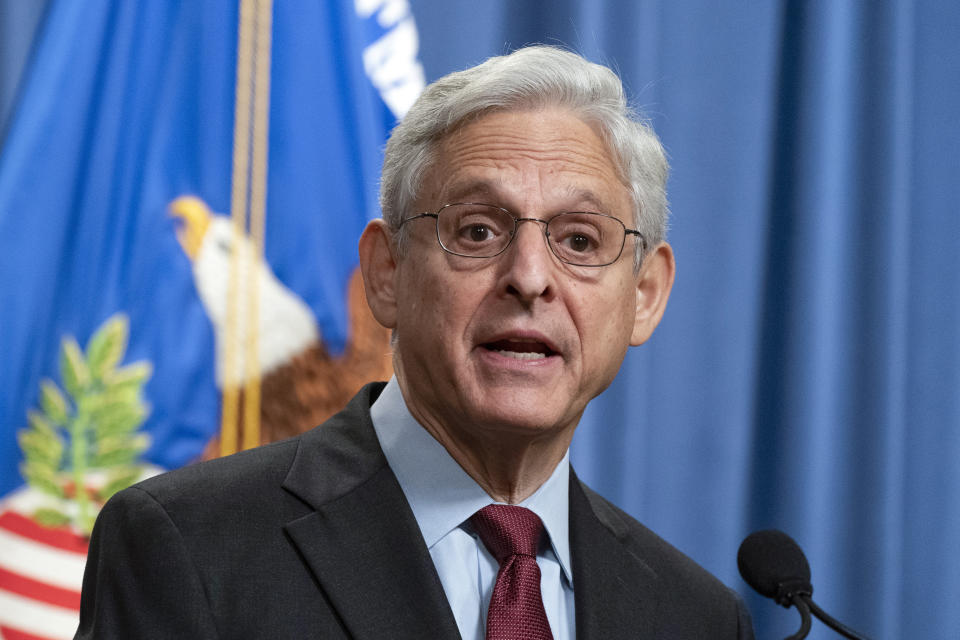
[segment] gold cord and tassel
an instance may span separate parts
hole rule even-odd
[[[231,207],[233,238],[227,293],[226,333],[223,354],[223,387],[220,454],[228,454],[260,445],[260,404],[261,376],[259,358],[259,281],[256,274],[263,259],[266,209],[272,12],[272,0],[241,0],[238,35]],[[242,348],[244,356],[243,415],[240,421],[240,382],[237,375],[237,358]],[[250,253],[239,250],[245,233],[250,237]],[[245,320],[242,345],[238,324],[242,316]]]

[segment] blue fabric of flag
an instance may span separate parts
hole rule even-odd
[[[192,194],[204,199],[214,211],[229,215],[239,3],[215,0],[207,2],[52,2],[42,25],[0,159],[0,272],[3,283],[0,328],[0,495],[19,484],[16,431],[26,425],[26,409],[37,405],[40,378],[57,378],[60,336],[72,333],[82,344],[109,315],[121,310],[130,316],[129,360],[149,359],[156,369],[145,391],[153,411],[145,427],[155,441],[148,458],[165,468],[176,467],[195,457],[219,425],[219,395],[214,383],[214,335],[194,286],[190,263],[178,244],[168,206],[177,196]],[[266,257],[278,278],[311,306],[326,346],[335,353],[344,347],[347,329],[344,288],[356,264],[356,239],[369,218],[378,214],[376,195],[382,144],[396,119],[370,81],[363,62],[363,49],[386,31],[376,10],[364,17],[346,0],[314,3],[277,3],[274,7]]]

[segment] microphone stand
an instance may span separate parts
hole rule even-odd
[[[797,593],[793,593],[789,596],[792,603],[801,615],[801,625],[799,630],[794,634],[784,640],[802,640],[806,638],[811,629],[811,622],[810,607],[808,604],[809,597],[805,594]]]
[[[842,636],[851,640],[869,640],[867,637],[849,628],[830,616],[817,605],[808,594],[799,594],[796,599],[804,602],[804,609],[809,608],[809,611],[823,622]],[[801,615],[805,620],[809,620],[809,614],[801,610]],[[800,609],[799,603],[797,606]]]

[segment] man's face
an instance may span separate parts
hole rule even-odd
[[[439,247],[432,217],[406,223],[409,241],[405,255],[398,260],[394,280],[396,304],[396,370],[409,405],[416,419],[467,435],[502,431],[533,437],[574,429],[587,403],[609,385],[618,370],[634,334],[639,279],[632,266],[633,240],[628,238],[619,261],[603,268],[574,267],[559,262],[546,244],[541,223],[522,223],[512,244],[498,257],[481,259],[453,256]],[[444,204],[462,202],[488,203],[508,209],[516,216],[546,219],[564,211],[595,211],[615,216],[632,229],[631,199],[595,130],[567,111],[555,109],[487,114],[450,135],[441,146],[437,162],[425,178],[415,212],[436,211]]]

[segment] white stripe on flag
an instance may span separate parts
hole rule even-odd
[[[9,627],[36,635],[46,637],[57,640],[62,639],[67,640],[73,637],[79,621],[79,612],[36,601],[2,591],[0,591],[0,625]]]
[[[38,581],[79,592],[81,588],[86,559],[85,555],[70,552],[50,547],[0,529],[0,567]]]

